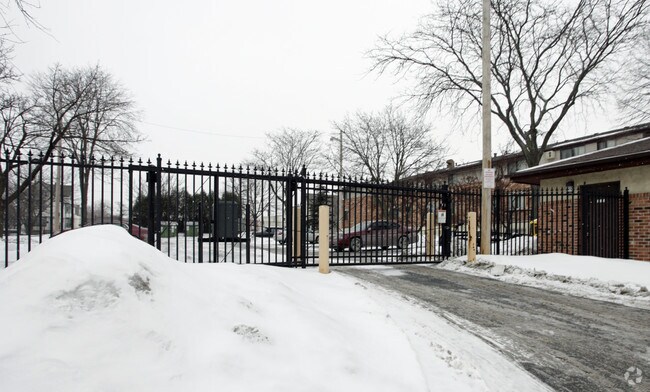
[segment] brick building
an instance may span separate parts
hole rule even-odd
[[[566,253],[581,254],[580,249],[592,243],[604,243],[608,236],[624,238],[625,232],[618,218],[625,210],[626,206],[617,204],[621,193],[626,189],[629,193],[629,204],[627,208],[629,212],[629,256],[633,259],[650,261],[650,123],[636,128],[645,133],[645,137],[610,146],[603,145],[600,149],[517,172],[511,176],[511,180],[521,183],[538,185],[542,188],[575,189],[579,191],[579,197],[560,197],[541,207],[540,220],[539,225],[553,228],[554,238],[543,241],[544,231],[540,231],[540,243],[561,248]],[[568,226],[563,222],[577,222],[581,223]],[[603,249],[606,258],[610,249]],[[597,194],[595,198],[588,195]]]

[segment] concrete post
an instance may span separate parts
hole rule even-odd
[[[325,274],[330,273],[329,266],[329,221],[330,217],[329,212],[329,206],[325,205],[321,205],[319,208],[319,272]]]
[[[467,223],[468,221],[468,245],[467,243],[468,261],[471,262],[476,262],[476,212],[468,212]]]

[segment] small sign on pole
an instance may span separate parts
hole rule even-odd
[[[493,168],[485,168],[483,174],[483,188],[488,189],[494,189],[495,187],[495,169]]]
[[[437,223],[440,224],[445,224],[446,222],[446,210],[438,210],[437,213]]]

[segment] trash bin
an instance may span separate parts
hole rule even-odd
[[[178,224],[177,222],[167,221],[163,221],[161,224],[161,236],[165,238],[175,237],[177,235],[178,231]]]
[[[193,237],[198,236],[199,232],[199,223],[196,221],[189,221],[185,223],[185,235],[189,237]]]

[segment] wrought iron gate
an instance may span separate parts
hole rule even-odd
[[[450,255],[451,224],[436,226],[434,250],[426,254],[424,243],[426,213],[451,206],[448,189],[420,188],[410,185],[371,184],[355,179],[345,179],[307,173],[305,169],[292,172],[267,169],[171,163],[163,165],[160,156],[155,163],[129,165],[129,226],[133,233],[146,233],[146,241],[171,257],[188,262],[225,262],[274,264],[303,267],[317,263],[318,241],[316,208],[322,204],[331,206],[330,224],[331,260],[333,265],[380,263],[419,263],[439,260]],[[366,223],[370,225],[391,225],[395,227],[374,230],[374,236],[354,232],[354,227]],[[352,249],[343,238],[355,235],[366,240],[382,240],[362,242],[359,249]]]
[[[299,266],[316,265],[321,236],[327,235],[331,263],[335,265],[433,262],[466,253],[467,224],[465,220],[468,211],[480,212],[480,190],[453,189],[404,183],[371,183],[361,178],[342,178],[325,174],[250,167],[218,166],[157,160],[147,162],[110,158],[80,160],[64,156],[48,159],[32,153],[0,159],[0,208],[5,267],[48,238],[60,232],[97,224],[121,225],[131,234],[151,244],[170,257],[184,262],[201,263],[223,262]],[[623,193],[585,187],[579,192],[568,190],[550,190],[494,191],[492,254],[530,254],[556,252],[628,258],[629,240],[629,199],[627,189]],[[317,233],[318,205],[330,205],[329,229],[327,233]]]

